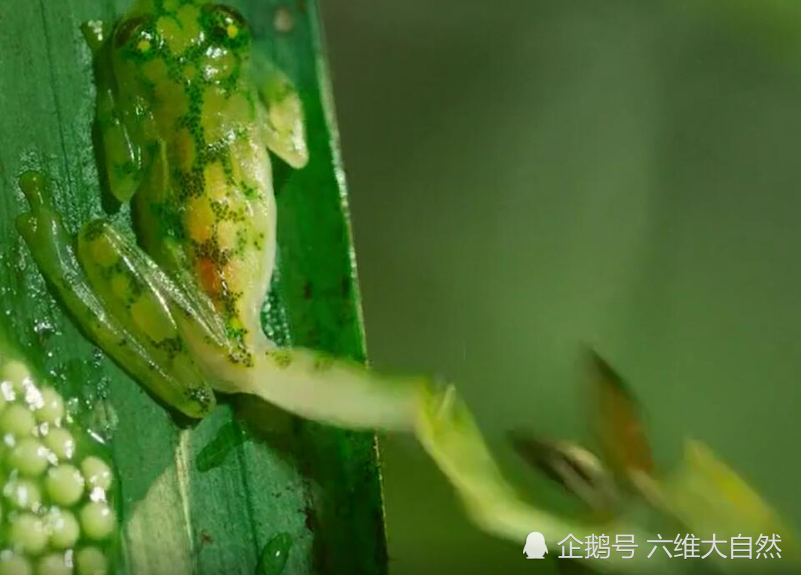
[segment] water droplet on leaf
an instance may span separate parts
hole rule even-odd
[[[280,533],[269,540],[263,549],[256,571],[256,575],[280,575],[283,571],[286,565],[293,542],[291,536],[287,533]]]

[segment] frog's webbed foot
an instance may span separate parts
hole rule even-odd
[[[40,270],[84,332],[101,348],[160,399],[191,417],[203,417],[213,408],[215,401],[213,392],[182,346],[172,315],[172,308],[179,309],[182,302],[177,289],[171,290],[167,280],[152,263],[144,263],[135,245],[104,221],[91,222],[79,233],[77,254],[58,213],[51,207],[43,177],[36,172],[29,172],[20,177],[20,185],[32,209],[17,218],[17,227],[29,247]]]
[[[255,63],[254,70],[259,97],[266,109],[267,115],[262,124],[263,133],[269,149],[293,168],[299,169],[307,164],[309,157],[306,140],[305,123],[300,97],[288,77],[273,64],[265,59],[258,59]]]

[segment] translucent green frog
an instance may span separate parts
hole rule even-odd
[[[390,378],[357,365],[304,349],[278,349],[263,333],[259,316],[274,266],[276,217],[269,150],[298,170],[308,161],[300,99],[285,76],[272,65],[251,60],[249,27],[233,8],[200,0],[141,0],[113,27],[95,21],[83,30],[94,54],[101,167],[111,193],[121,202],[130,202],[135,238],[103,219],[86,223],[74,238],[68,234],[51,203],[43,177],[34,171],[22,175],[20,184],[32,208],[16,222],[39,268],[85,334],[161,401],[191,417],[202,418],[214,408],[215,392],[252,394],[297,415],[344,427],[413,432],[457,490],[472,518],[485,530],[522,544],[530,530],[539,529],[553,545],[568,534],[582,538],[593,533],[647,533],[626,518],[617,516],[604,524],[561,517],[532,505],[505,480],[466,407],[450,387],[434,387],[424,378]],[[753,528],[773,529],[772,516],[762,502],[737,483],[737,501],[746,501],[746,510],[726,508],[726,514],[706,503],[724,476],[727,485],[735,485],[707,453],[696,449],[673,492],[649,476],[648,493],[663,493],[673,512],[691,525],[703,517],[725,525],[730,516],[746,518]],[[596,568],[633,572],[677,572],[674,565],[653,561],[598,561]],[[707,500],[690,497],[699,492]]]
[[[204,417],[216,403],[213,391],[255,393],[278,406],[309,418],[356,427],[408,427],[414,388],[381,379],[362,368],[309,351],[277,349],[263,333],[259,316],[274,266],[276,214],[268,149],[295,168],[302,168],[308,160],[301,103],[286,76],[270,64],[251,59],[251,34],[242,16],[231,7],[199,0],[139,0],[114,27],[93,21],[83,28],[94,55],[97,90],[97,123],[102,144],[100,155],[110,191],[121,203],[130,201],[136,238],[119,231],[107,219],[86,223],[72,242],[51,206],[41,175],[26,173],[20,183],[32,207],[17,223],[40,268],[84,331],[106,352],[163,402],[191,417]]]

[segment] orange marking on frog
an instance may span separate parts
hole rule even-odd
[[[219,294],[222,286],[219,270],[213,260],[206,258],[198,260],[197,267],[198,275],[202,288],[208,295],[213,296]]]

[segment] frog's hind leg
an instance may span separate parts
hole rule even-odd
[[[299,416],[350,429],[380,429],[390,431],[411,431],[415,423],[415,406],[421,389],[426,380],[388,377],[369,370],[360,364],[311,350],[299,348],[276,348],[264,337],[264,341],[250,348],[247,361],[198,351],[198,355],[217,376],[214,382],[215,390],[227,393],[248,393],[258,396],[275,406]]]
[[[38,267],[84,332],[100,347],[160,399],[191,417],[204,417],[214,406],[213,392],[183,347],[177,333],[171,309],[180,305],[178,289],[172,290],[152,263],[146,263],[135,245],[104,221],[91,222],[79,233],[76,251],[59,215],[51,206],[42,175],[30,171],[21,177],[20,185],[32,209],[17,219],[17,227],[30,249]]]
[[[498,466],[470,412],[451,386],[438,386],[423,378],[393,378],[373,371],[361,365],[304,349],[270,349],[266,347],[259,353],[254,352],[254,363],[251,369],[240,372],[236,389],[222,390],[251,393],[297,415],[345,428],[414,433],[424,448],[455,487],[475,522],[487,531],[522,541],[534,524],[550,534],[583,533],[590,527],[565,521],[545,510],[526,503]]]

